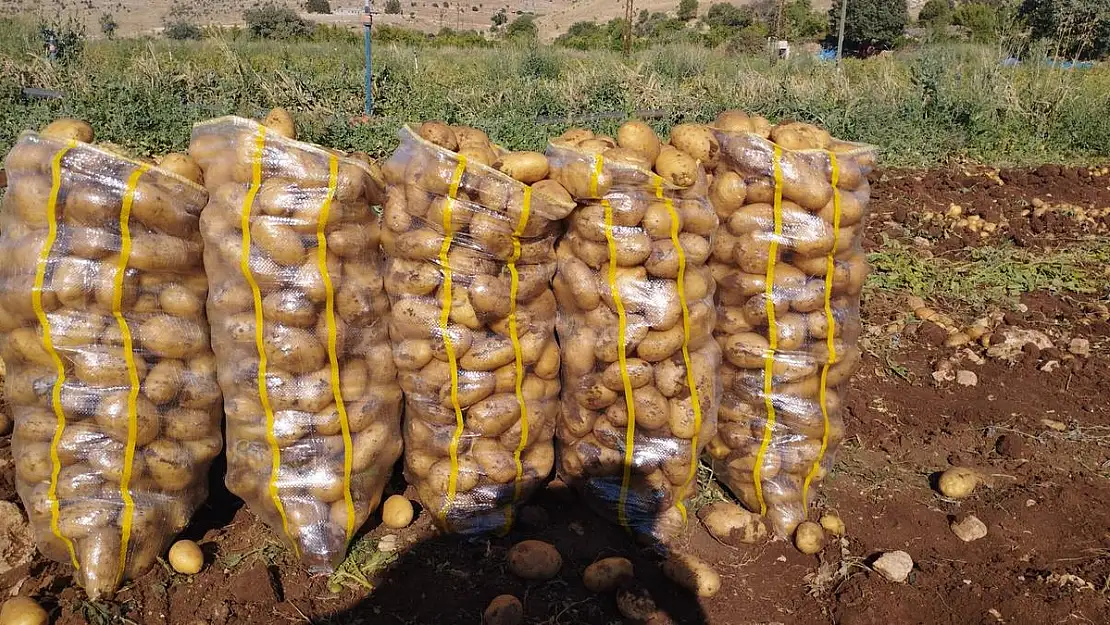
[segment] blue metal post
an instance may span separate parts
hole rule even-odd
[[[365,47],[365,116],[370,117],[373,113],[372,60],[372,17],[370,0],[365,0],[364,7],[364,14],[363,18]]]

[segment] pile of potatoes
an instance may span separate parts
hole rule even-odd
[[[157,164],[135,161],[93,144],[93,128],[75,120],[58,120],[37,133],[25,133],[5,160],[9,181],[0,225],[0,353],[8,369],[3,394],[16,419],[12,445],[16,482],[41,552],[56,561],[77,564],[77,580],[93,598],[111,595],[125,579],[133,579],[153,563],[207,495],[208,467],[221,448],[220,396],[204,307],[208,287],[202,263],[199,215],[207,200],[196,166],[186,155],[167,155]]]
[[[753,511],[767,515],[776,533],[787,537],[806,516],[809,503],[831,465],[833,454],[843,438],[843,387],[859,364],[859,296],[869,269],[861,244],[870,191],[867,175],[874,166],[875,153],[866,146],[837,141],[820,128],[798,122],[771,126],[765,119],[734,111],[721,114],[712,127],[719,154],[708,196],[722,224],[708,261],[717,285],[718,322],[714,333],[726,359],[721,375],[724,389],[717,435],[709,441],[708,451],[717,475]],[[782,201],[776,216],[776,196]]]
[[[549,165],[543,153],[503,151],[479,130],[433,122],[401,130],[401,146],[383,167],[388,185],[383,210],[382,246],[387,256],[385,286],[393,305],[390,333],[394,358],[406,399],[405,428],[405,474],[441,528],[465,534],[508,528],[517,509],[550,473],[554,463],[553,437],[558,409],[560,355],[554,332],[556,304],[550,285],[555,268],[554,244],[563,218],[574,208],[574,201],[560,184],[548,179]]]
[[[713,303],[714,283],[707,265],[719,221],[707,198],[707,179],[701,163],[715,163],[718,156],[712,133],[694,126],[676,126],[667,145],[643,122],[632,121],[622,125],[615,139],[575,129],[554,140],[548,150],[554,177],[579,201],[557,250],[558,270],[553,283],[558,305],[558,331],[562,348],[564,389],[558,430],[559,476],[582,492],[590,505],[606,516],[644,536],[666,541],[685,525],[686,512],[682,502],[696,494],[696,463],[706,442],[715,434],[719,392],[720,349],[712,337],[716,314]]]
[[[371,206],[379,203],[383,185],[379,168],[364,155],[347,156],[295,140],[293,120],[278,108],[261,124],[241,118],[222,118],[195,126],[189,151],[204,172],[211,198],[201,218],[205,263],[211,285],[208,308],[227,422],[227,486],[278,532],[311,570],[329,571],[343,559],[349,540],[379,503],[391,468],[401,453],[400,413],[402,398],[388,342],[389,303],[384,291],[379,243],[380,223]]]

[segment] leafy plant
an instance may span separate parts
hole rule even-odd
[[[698,4],[697,0],[680,0],[677,11],[677,19],[684,21],[689,21],[695,19],[697,15]]]
[[[269,0],[263,4],[257,5],[243,12],[243,17],[251,37],[257,39],[291,40],[309,38],[312,34],[313,24],[299,15],[287,6]]]
[[[384,7],[384,12],[387,14],[399,14],[402,12],[400,0],[386,0]]]
[[[907,3],[903,1],[879,0],[849,0],[847,6],[844,33],[844,45],[847,50],[864,55],[883,50],[891,49],[902,36],[909,20]],[[837,33],[840,19],[841,4],[847,0],[834,0],[829,11],[829,33]]]
[[[306,0],[304,7],[306,12],[316,14],[332,14],[332,10],[328,0]]]
[[[98,20],[101,31],[107,39],[113,40],[118,29],[118,24],[110,13],[105,12],[100,15]]]

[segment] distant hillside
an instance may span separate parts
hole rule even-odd
[[[510,20],[523,13],[535,13],[542,39],[549,41],[578,21],[604,21],[624,15],[624,0],[462,0],[401,0],[401,15],[375,15],[375,23],[404,26],[433,33],[444,27],[472,30],[489,30],[493,14],[504,8]],[[175,0],[0,0],[0,15],[23,14],[51,18],[74,16],[83,21],[90,36],[100,36],[99,15],[110,14],[119,25],[118,35],[125,36],[156,32],[161,28]],[[201,25],[233,25],[242,23],[242,10],[253,3],[240,0],[178,0],[195,14],[195,22]],[[363,0],[331,0],[332,15],[305,15],[316,22],[357,27]],[[642,10],[675,13],[679,0],[637,0],[634,7],[636,13]],[[813,0],[816,10],[827,10],[832,0]],[[910,0],[911,10],[914,15],[925,0]],[[757,0],[728,0],[739,7],[752,4]],[[705,11],[712,2],[700,0],[700,10]],[[385,0],[375,0],[376,11],[384,8]],[[302,2],[287,0],[286,4],[300,9]]]

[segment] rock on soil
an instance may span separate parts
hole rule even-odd
[[[1075,355],[1081,357],[1088,357],[1090,354],[1090,343],[1088,339],[1080,338],[1075,338],[1070,341],[1068,351]]]
[[[873,565],[874,570],[881,574],[883,577],[892,582],[901,583],[905,582],[913,567],[913,561],[910,555],[903,551],[894,551],[885,553],[876,560]]]
[[[1040,350],[1050,349],[1053,345],[1051,339],[1042,332],[1026,328],[1007,327],[995,335],[994,340],[999,340],[997,334],[1001,334],[1001,341],[993,345],[988,349],[987,354],[992,358],[1013,363],[1020,359],[1026,344],[1031,344]]]
[[[985,537],[988,532],[986,525],[974,515],[970,515],[954,520],[950,525],[951,531],[964,542],[971,542]]]
[[[0,574],[27,563],[33,558],[35,551],[35,546],[30,528],[20,509],[16,504],[6,501],[0,501]]]
[[[976,374],[969,370],[959,370],[956,374],[956,382],[963,386],[978,386],[978,378]]]

